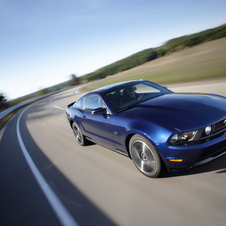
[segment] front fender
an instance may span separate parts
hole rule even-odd
[[[151,142],[156,149],[159,150],[158,146],[165,144],[172,132],[158,125],[149,122],[122,117],[112,116],[112,118],[111,123],[112,121],[113,136],[115,143],[116,149],[124,150],[124,151],[128,152],[128,143],[133,134],[138,134],[142,136]]]
[[[136,122],[132,122],[129,128],[128,128],[126,136],[130,136],[130,134],[138,134],[142,136],[148,140],[158,149],[158,146],[162,144],[165,144],[172,133],[172,132],[158,125],[152,123],[139,121],[140,122],[134,121]]]

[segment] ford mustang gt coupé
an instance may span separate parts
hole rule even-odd
[[[91,141],[106,147],[131,158],[139,171],[149,177],[158,177],[163,167],[167,168],[169,172],[187,171],[194,167],[208,162],[226,153],[226,98],[215,94],[183,94],[175,93],[161,86],[145,80],[136,80],[107,86],[86,94],[77,101],[68,105],[66,111],[67,118],[76,138],[77,142],[82,146]]]

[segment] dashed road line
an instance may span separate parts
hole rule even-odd
[[[65,109],[54,105],[53,107],[54,107],[61,110],[67,110]]]
[[[221,92],[226,92],[226,90],[219,90],[215,91],[206,91],[208,92],[203,91],[203,92],[207,93],[211,93],[218,92],[216,93]]]

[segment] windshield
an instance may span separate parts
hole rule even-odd
[[[110,104],[115,111],[118,112],[122,111],[137,105],[138,104],[142,102],[156,97],[168,93],[172,93],[172,92],[163,87],[153,83],[146,81],[141,81],[141,82],[126,84],[123,86],[121,86],[112,91],[108,92],[104,94]]]

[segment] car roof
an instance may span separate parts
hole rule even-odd
[[[113,90],[118,87],[119,89],[121,85],[123,87],[126,85],[133,85],[138,82],[147,81],[145,80],[132,80],[134,81],[129,81],[117,83],[103,87],[95,90],[90,93],[97,93],[95,92],[99,93],[103,93],[107,91]]]

